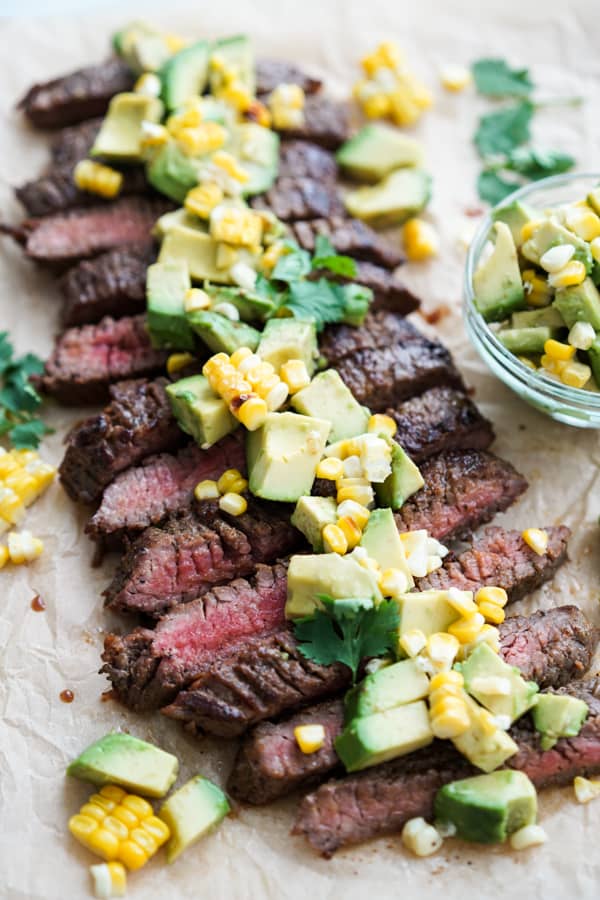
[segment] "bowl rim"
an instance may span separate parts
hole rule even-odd
[[[580,388],[570,387],[541,374],[522,363],[517,356],[506,349],[476,307],[473,289],[473,278],[477,263],[494,221],[494,213],[508,205],[549,189],[561,187],[578,181],[593,180],[600,182],[600,172],[591,172],[564,173],[535,181],[523,186],[509,195],[487,212],[480,223],[468,249],[464,271],[464,312],[470,323],[477,333],[477,338],[487,344],[487,348],[510,374],[546,396],[564,404],[572,404],[580,409],[587,408],[595,415],[600,413],[600,395]]]

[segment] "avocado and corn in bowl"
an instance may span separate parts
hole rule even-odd
[[[465,320],[470,339],[492,372],[525,401],[561,423],[600,429],[600,174],[560,175],[539,181],[512,194],[485,218],[468,251],[465,278]]]

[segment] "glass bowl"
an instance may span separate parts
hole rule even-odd
[[[532,406],[560,422],[584,428],[600,428],[600,392],[569,387],[529,368],[503,346],[475,306],[473,290],[473,276],[493,223],[492,216],[490,212],[482,222],[469,248],[466,263],[464,286],[464,316],[467,332],[475,348],[492,373],[502,381],[520,397]],[[495,209],[505,206],[517,200],[525,201],[538,208],[571,202],[586,196],[600,181],[600,173],[584,173],[553,176],[530,184],[516,191],[499,204]]]

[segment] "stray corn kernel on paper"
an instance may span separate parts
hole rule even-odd
[[[482,56],[503,56],[514,66],[531,66],[542,96],[585,96],[585,106],[539,112],[535,135],[541,146],[557,146],[576,157],[580,171],[600,170],[598,96],[597,11],[593,0],[543,4],[511,0],[436,2],[425,0],[417,4],[354,0],[262,0],[253,4],[233,1],[178,13],[153,5],[130,4],[108,18],[95,20],[92,13],[66,19],[1,20],[2,177],[0,184],[2,219],[21,220],[11,187],[35,177],[48,160],[47,137],[28,128],[13,107],[30,85],[108,56],[110,34],[130,18],[146,17],[169,29],[200,37],[245,32],[253,37],[258,55],[291,59],[324,78],[331,93],[346,97],[359,76],[358,60],[384,39],[396,38],[416,75],[434,92],[434,105],[408,133],[424,141],[427,167],[434,177],[433,200],[427,216],[440,232],[440,256],[405,268],[407,280],[431,313],[445,305],[451,311],[437,326],[497,432],[496,452],[510,460],[531,482],[527,495],[497,522],[522,529],[564,522],[573,529],[569,564],[537,595],[510,608],[512,614],[574,601],[600,626],[600,432],[568,429],[526,407],[486,371],[466,340],[460,317],[464,225],[477,221],[465,213],[481,206],[474,188],[479,167],[471,141],[478,115],[491,107],[469,88],[452,95],[441,87],[440,71],[449,64],[466,64]],[[0,694],[2,698],[0,813],[0,897],[4,900],[80,900],[93,896],[88,866],[99,861],[69,835],[67,824],[91,792],[90,785],[64,777],[65,767],[83,748],[113,728],[123,728],[177,755],[181,762],[180,785],[199,772],[223,786],[233,760],[235,743],[194,739],[158,714],[136,715],[99,697],[109,684],[97,674],[105,631],[125,625],[103,612],[100,594],[111,578],[114,559],[92,570],[92,546],[83,533],[86,517],[55,483],[28,513],[23,525],[44,541],[45,551],[36,563],[0,571]],[[450,840],[429,859],[412,858],[403,847],[400,834],[341,853],[327,863],[289,834],[296,798],[261,809],[244,808],[167,868],[162,850],[145,868],[128,876],[130,900],[197,900],[317,900],[413,897],[464,900],[493,896],[597,899],[600,870],[597,843],[600,826],[600,800],[581,807],[570,788],[540,794],[540,822],[549,837],[545,845],[524,851],[462,845]],[[0,328],[11,330],[17,349],[47,355],[57,326],[58,295],[50,277],[24,260],[19,249],[3,239],[0,254]],[[43,443],[42,456],[58,465],[66,428],[88,412],[48,406],[48,419],[57,432]],[[36,593],[46,601],[46,612],[34,612],[29,604]],[[75,694],[70,705],[58,699],[64,688]]]

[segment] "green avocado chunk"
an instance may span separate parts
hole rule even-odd
[[[206,449],[237,428],[239,423],[229,410],[226,403],[214,393],[205,377],[200,374],[182,379],[167,386],[166,391],[174,415],[183,431],[191,435],[201,448]]]
[[[535,327],[526,327],[503,329],[497,333],[497,337],[507,350],[514,354],[523,355],[544,353],[544,346],[547,340],[558,337],[558,329],[547,327],[549,326],[537,326]]]
[[[97,785],[114,784],[150,797],[161,797],[165,795],[177,778],[179,765],[176,757],[149,743],[122,732],[116,732],[108,734],[88,747],[67,767],[67,774],[85,781],[89,781]]]
[[[193,280],[200,281],[206,280],[226,284],[231,284],[231,278],[227,269],[220,269],[217,265],[217,243],[210,235],[199,230],[182,225],[175,225],[168,230],[163,240],[159,255],[159,262],[172,262],[185,263]]]
[[[465,690],[494,715],[509,717],[511,724],[535,704],[539,688],[535,682],[525,680],[517,668],[509,665],[486,643],[481,643],[472,651],[464,662],[456,664],[455,668],[463,674]],[[507,693],[498,693],[499,688],[507,689]]]
[[[569,329],[578,321],[590,323],[596,331],[600,331],[600,293],[589,276],[579,285],[563,288],[557,290],[553,306],[557,309]]]
[[[178,209],[165,213],[156,220],[153,229],[153,234],[158,240],[162,241],[166,235],[173,227],[180,226],[197,230],[206,234],[208,231],[206,222],[190,213],[183,206]]]
[[[195,345],[194,335],[184,311],[184,297],[191,284],[186,262],[158,262],[148,267],[146,278],[147,310],[147,325],[154,346],[184,350],[192,350]]]
[[[274,301],[251,290],[244,289],[238,286],[227,287],[220,285],[213,285],[208,282],[204,282],[204,289],[210,297],[213,306],[223,302],[229,303],[236,307],[240,314],[240,318],[245,322],[263,322],[275,309]],[[260,335],[262,341],[264,332]]]
[[[417,591],[400,594],[395,600],[399,610],[400,622],[398,640],[407,632],[417,629],[423,632],[427,636],[439,632],[445,632],[451,624],[458,619],[459,615],[448,599],[448,590],[433,590]],[[398,644],[398,653],[403,654],[402,648]]]
[[[314,321],[306,321],[294,318],[274,318],[267,321],[261,337],[257,351],[258,355],[265,361],[270,363],[278,373],[284,363],[292,359],[299,359],[304,362],[310,375],[314,372],[318,351],[316,328]]]
[[[381,712],[353,719],[335,742],[335,749],[348,772],[358,771],[410,753],[431,743],[433,738],[427,705],[423,699]]]
[[[466,732],[452,739],[454,746],[475,766],[485,772],[491,772],[503,765],[506,760],[518,752],[518,746],[508,733],[500,728],[490,733],[487,726],[482,720],[482,713],[489,717],[489,712],[481,708],[464,690],[462,695],[467,707],[470,721],[470,726]]]
[[[311,555],[296,555],[291,558],[288,571],[287,596],[285,615],[287,619],[300,618],[312,615],[319,606],[318,595],[327,595],[335,599],[344,599],[350,597],[372,598],[378,603],[382,598],[375,575],[369,570],[360,565],[351,555],[342,556],[333,553]]]
[[[160,809],[158,815],[168,825],[171,835],[166,847],[167,862],[172,863],[184,850],[214,829],[230,812],[230,805],[226,796],[220,788],[201,775],[197,775],[170,796]]]
[[[360,544],[367,552],[370,557],[376,560],[382,571],[392,568],[403,570],[410,588],[414,583],[412,575],[406,561],[406,557],[391,508],[379,508],[371,511],[369,519],[363,531]]]
[[[597,335],[591,347],[589,348],[588,353],[589,363],[592,369],[593,375],[597,385],[600,389],[600,335]]]
[[[457,829],[457,836],[465,840],[488,844],[504,842],[510,834],[528,825],[535,823],[537,814],[537,797],[534,785],[523,772],[508,769],[464,779],[443,786],[436,795],[434,809],[436,819],[444,823],[452,823]]]
[[[378,713],[425,698],[429,692],[429,679],[411,658],[385,667],[366,677],[345,695],[345,721],[350,723],[353,719]]]
[[[213,353],[225,352],[231,354],[241,347],[248,347],[252,350],[256,349],[261,334],[250,325],[240,321],[233,321],[218,313],[203,310],[187,313],[187,321],[192,329]]]
[[[202,95],[207,82],[209,58],[209,45],[207,41],[201,40],[186,46],[175,54],[165,63],[160,72],[162,87],[161,95],[166,107],[170,111],[182,106],[188,99]]]
[[[273,184],[277,176],[279,164],[279,135],[267,128],[251,122],[230,127],[230,137],[226,149],[239,159],[240,164],[249,176],[242,186],[242,196],[250,196],[266,192]]]
[[[222,85],[222,69],[233,69],[242,84],[246,86],[250,93],[254,96],[256,89],[255,60],[251,39],[245,35],[236,35],[215,41],[211,51],[211,62],[217,55],[224,66],[212,66],[210,73],[210,92],[215,94]]]
[[[590,192],[587,196],[586,201],[589,206],[597,213],[595,214],[600,214],[600,185]]]
[[[365,407],[361,406],[344,383],[336,370],[329,369],[316,375],[308,386],[295,393],[291,399],[291,405],[299,413],[324,419],[331,423],[330,440],[333,442],[356,436],[366,432],[371,412]]]
[[[392,450],[391,473],[384,482],[375,484],[375,489],[379,505],[383,507],[389,507],[394,510],[400,509],[407,499],[423,487],[424,481],[419,469],[400,445],[387,436],[383,436],[389,444]]]
[[[349,214],[375,227],[385,228],[400,225],[420,212],[428,204],[431,194],[431,176],[420,169],[405,168],[394,171],[376,185],[359,188],[345,196],[345,204]]]
[[[113,97],[90,152],[90,156],[100,156],[112,160],[128,162],[142,161],[142,122],[147,121],[155,123],[161,120],[163,112],[163,105],[157,98],[133,92],[117,94]]]
[[[408,166],[420,166],[423,154],[421,143],[398,130],[382,124],[365,125],[359,132],[343,144],[336,154],[336,160],[344,172],[357,180],[372,183],[376,183],[396,169]]]
[[[587,704],[581,699],[565,695],[549,694],[542,694],[537,697],[537,701],[532,711],[532,715],[535,729],[542,734],[541,745],[543,750],[551,749],[560,737],[574,737],[579,734],[589,710]]]
[[[147,165],[146,174],[149,182],[156,190],[179,203],[183,203],[187,194],[198,182],[198,174],[193,162],[179,147],[175,141],[169,141],[157,151]]]
[[[337,502],[333,497],[303,496],[297,502],[294,512],[291,517],[291,524],[303,534],[311,545],[315,553],[324,553],[322,530],[328,524],[335,524],[337,520]]]
[[[523,226],[529,221],[533,221],[540,217],[536,209],[526,204],[519,201],[514,201],[509,204],[499,207],[492,212],[492,218],[494,222],[503,222],[510,228],[516,248],[520,246],[522,242],[521,234]]]
[[[525,294],[515,244],[509,226],[503,222],[496,222],[494,226],[495,242],[491,255],[479,265],[473,277],[474,304],[486,321],[500,321],[506,318],[517,309],[525,306]]]
[[[558,309],[553,306],[548,306],[543,308],[520,311],[513,313],[511,320],[511,328],[514,329],[526,328],[526,329],[544,326],[554,329],[562,329],[566,327],[565,323]]]
[[[584,263],[588,274],[592,271],[593,260],[588,243],[566,228],[556,218],[552,217],[543,222],[533,233],[532,237],[524,243],[520,249],[523,256],[536,265],[540,265],[540,260],[547,250],[558,245],[572,245],[575,249],[574,259],[578,259]]]

